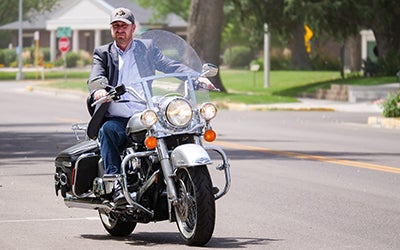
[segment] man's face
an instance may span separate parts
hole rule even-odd
[[[129,43],[132,39],[133,33],[135,29],[135,24],[127,24],[124,22],[120,21],[116,21],[111,24],[111,32],[112,36],[118,45],[123,47],[129,44]]]

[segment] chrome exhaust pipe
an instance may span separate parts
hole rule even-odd
[[[62,173],[59,177],[59,183],[60,181],[61,185],[65,186],[63,185],[67,185],[68,181],[68,178],[65,173]]]
[[[108,211],[112,211],[113,205],[109,203],[105,203],[102,201],[96,198],[79,198],[79,199],[72,196],[67,196],[64,200],[65,205],[69,208],[75,208],[90,209],[94,210],[103,209]]]

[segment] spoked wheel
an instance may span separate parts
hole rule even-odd
[[[212,190],[212,185],[210,175],[206,166],[201,166],[199,167],[193,167],[186,169],[180,169],[177,173],[177,181],[178,201],[175,207],[175,211],[178,227],[181,235],[188,245],[197,246],[204,246],[211,238],[215,224],[215,199]]]
[[[99,215],[102,223],[104,227],[109,234],[113,236],[119,237],[123,237],[127,236],[131,234],[135,228],[137,223],[135,222],[126,222],[121,220],[116,216],[114,212],[107,212],[103,209],[99,209]]]

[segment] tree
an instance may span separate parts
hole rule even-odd
[[[223,20],[223,0],[174,0],[166,0],[162,1],[154,0],[138,0],[139,4],[145,7],[149,7],[151,6],[157,11],[153,17],[154,19],[166,17],[169,13],[174,13],[189,21],[188,30],[188,42],[198,53],[202,61],[212,63],[218,66],[220,65],[220,59],[219,59],[221,43]],[[218,73],[218,75],[210,80],[222,91],[226,91]]]
[[[263,37],[260,33],[264,22],[268,23],[272,31],[287,38],[293,53],[295,53],[293,59],[297,57],[304,58],[304,56],[295,54],[304,52],[302,50],[293,48],[294,44],[300,45],[303,44],[300,34],[305,32],[301,27],[304,23],[309,24],[317,35],[323,33],[336,38],[336,40],[343,42],[350,36],[357,35],[361,29],[371,29],[374,33],[377,43],[378,52],[381,62],[386,68],[387,74],[392,74],[400,68],[400,32],[397,31],[400,24],[400,5],[398,0],[338,0],[334,1],[326,0],[262,0],[258,1],[248,0],[225,0],[230,2],[236,7],[235,11],[240,15],[246,29],[252,30],[251,34],[255,36],[254,40],[260,41]],[[293,66],[297,64],[292,61]]]
[[[213,63],[218,66],[220,65],[220,48],[222,35],[223,15],[223,0],[192,0],[189,14],[188,41],[198,53],[201,59],[205,62]],[[219,75],[210,80],[222,91],[226,92]]]
[[[333,36],[345,38],[351,35],[356,35],[362,29],[371,29],[375,35],[380,61],[384,68],[386,74],[394,74],[400,67],[400,33],[397,31],[400,24],[400,5],[398,0],[376,0],[372,1],[366,0],[351,0],[329,1],[325,0],[317,1],[308,0],[315,3],[313,7],[321,11],[314,11],[318,26]]]
[[[310,69],[309,58],[304,45],[304,26],[306,19],[308,8],[305,1],[295,0],[263,0],[259,1],[247,0],[227,0],[234,6],[232,15],[240,17],[242,23],[246,30],[245,32],[249,33],[249,39],[253,40],[254,47],[258,46],[259,49],[263,42],[264,24],[268,24],[269,32],[274,36],[280,36],[286,41],[292,52],[291,63],[291,68],[296,69]]]
[[[40,14],[50,10],[53,8],[57,1],[58,0],[23,0],[23,20],[29,20]],[[19,0],[0,0],[0,26],[11,22],[18,21],[19,15]],[[11,40],[11,31],[0,31],[0,37],[2,38],[0,41],[0,48],[7,46]]]
[[[24,20],[26,20],[34,17],[33,12],[37,12],[35,14],[43,13],[50,10],[54,7],[58,0],[23,0],[23,8]],[[19,12],[19,0],[0,0],[0,25],[1,25],[16,21],[18,20]]]
[[[185,20],[188,20],[189,12],[188,12],[190,5],[190,0],[165,0],[161,1],[157,0],[137,0],[138,3],[142,6],[148,8],[150,7],[157,11],[153,14],[153,19],[162,18],[166,17],[168,14],[173,13],[181,17]]]

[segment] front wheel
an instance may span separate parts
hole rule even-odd
[[[109,234],[113,236],[119,237],[123,237],[127,236],[131,234],[135,228],[137,223],[135,222],[127,222],[123,221],[117,217],[115,213],[111,212],[106,212],[105,210],[99,209],[99,215],[102,223],[104,227]]]
[[[178,169],[176,182],[178,194],[178,201],[175,207],[175,213],[178,227],[181,235],[188,245],[195,246],[203,246],[210,240],[214,230],[215,222],[215,199],[212,190],[212,184],[210,175],[206,166],[198,166],[200,167],[183,168],[179,170]]]

